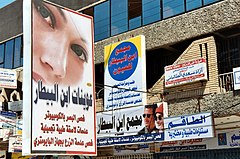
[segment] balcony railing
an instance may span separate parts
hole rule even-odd
[[[228,72],[230,73],[219,74],[218,79],[219,77],[219,82],[220,92],[224,92],[233,91],[233,80],[234,82],[233,78],[233,74],[232,72]]]

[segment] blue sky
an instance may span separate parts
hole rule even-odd
[[[13,2],[14,1],[16,0],[0,0],[0,8],[1,8]]]

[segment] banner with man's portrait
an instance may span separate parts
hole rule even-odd
[[[97,113],[97,146],[101,147],[113,145],[118,145],[135,144],[151,142],[164,141],[164,118],[168,116],[168,108],[166,102],[160,102],[160,103],[142,106],[126,108],[117,110]]]
[[[92,17],[64,8],[62,8],[49,2],[38,0],[23,0],[24,48],[24,72],[23,91],[24,95],[23,118],[23,154],[27,155],[34,154],[54,154],[58,155],[61,154],[92,155],[96,155],[96,135],[95,126],[96,128],[95,101],[94,65],[93,56],[94,58],[93,47],[93,21]]]

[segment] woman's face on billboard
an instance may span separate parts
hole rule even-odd
[[[33,78],[35,81],[42,80],[43,83],[48,84],[52,84],[56,83],[64,85],[76,85],[81,81],[84,69],[84,65],[88,60],[88,55],[87,46],[84,39],[80,34],[76,26],[80,24],[74,24],[74,20],[69,13],[63,10],[52,5],[35,0],[33,6],[33,71]]]

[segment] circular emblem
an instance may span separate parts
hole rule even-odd
[[[134,72],[137,66],[138,62],[138,52],[136,47],[133,43],[129,42],[123,42],[116,46],[115,48],[111,53],[110,57],[108,61],[108,70],[110,74],[110,75],[114,80],[121,81],[128,79]]]

